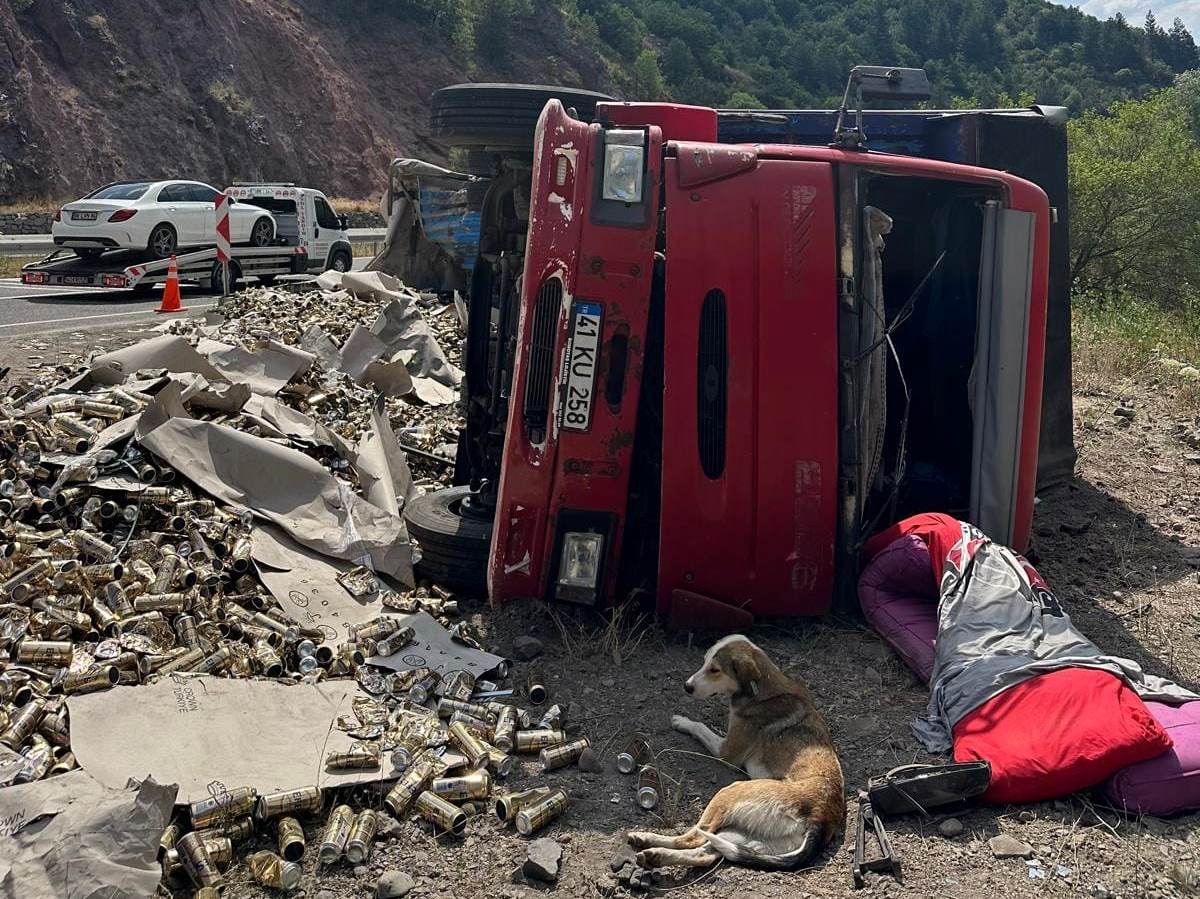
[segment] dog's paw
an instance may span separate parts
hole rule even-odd
[[[643,849],[650,845],[654,835],[646,832],[629,832],[626,837],[627,842],[633,849]]]
[[[640,867],[647,869],[651,869],[663,867],[661,850],[652,848],[638,852],[636,856],[636,864]]]
[[[671,717],[671,725],[674,730],[686,734],[690,733],[694,723],[691,719],[683,715],[676,714]]]

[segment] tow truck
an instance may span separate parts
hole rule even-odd
[[[406,518],[430,568],[467,582],[482,569],[492,604],[530,597],[600,606],[640,591],[673,623],[739,626],[750,616],[818,615],[853,596],[858,550],[869,535],[911,511],[948,510],[1020,549],[1029,539],[1038,462],[1052,216],[1046,193],[1029,181],[995,169],[869,150],[862,98],[923,101],[930,91],[921,70],[856,67],[827,146],[722,142],[723,112],[673,104],[597,102],[591,115],[574,115],[552,98],[539,116],[527,182],[521,180],[522,159],[501,157],[482,209],[481,252],[472,272],[464,397],[468,415],[459,451],[460,485],[411,502]]]
[[[73,250],[60,248],[41,260],[23,266],[21,280],[26,286],[89,287],[131,290],[136,294],[148,294],[166,281],[170,259],[147,260],[145,252],[109,251],[93,259],[79,257]],[[308,269],[308,255],[303,247],[272,246],[268,247],[231,247],[231,290],[245,277],[256,277],[265,284],[280,275],[305,273]],[[194,282],[211,291],[220,290],[222,283],[222,268],[216,257],[216,249],[209,248],[176,256],[180,280]]]

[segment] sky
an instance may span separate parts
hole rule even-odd
[[[1176,17],[1181,18],[1194,36],[1200,39],[1200,0],[1159,0],[1155,3],[1143,0],[1056,0],[1063,5],[1079,6],[1087,12],[1101,19],[1106,19],[1118,12],[1122,13],[1132,24],[1141,25],[1148,10],[1153,10],[1156,18],[1162,27],[1169,28]]]

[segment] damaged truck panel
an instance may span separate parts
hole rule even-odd
[[[627,500],[653,271],[661,162],[661,135],[654,126],[639,130],[643,161],[640,202],[614,204],[599,195],[604,132],[570,118],[557,100],[549,103],[539,119],[521,311],[489,571],[489,593],[496,603],[519,597],[550,598],[592,604],[612,596]],[[590,579],[570,575],[570,565],[598,568]]]
[[[658,605],[667,614],[678,590],[753,608],[764,615],[814,615],[828,610],[833,578],[838,431],[837,346],[835,192],[830,164],[760,160],[753,149],[716,145],[679,144],[666,161],[667,271],[663,459]]]

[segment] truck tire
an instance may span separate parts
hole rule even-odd
[[[549,99],[559,99],[566,108],[573,108],[582,120],[590,121],[594,118],[596,103],[614,99],[604,94],[580,89],[538,85],[510,84],[459,84],[440,89],[432,96],[431,121],[435,136],[454,147],[486,147],[528,149],[532,146],[537,120]]]
[[[427,493],[409,502],[404,509],[404,516],[410,535],[419,543],[421,559],[417,566],[417,575],[482,598],[486,593],[486,574],[493,526],[489,519],[464,513],[463,501],[470,495],[470,487],[460,486]]]
[[[223,288],[223,281],[222,264],[218,261],[213,263],[210,276],[209,292],[214,295],[221,295]],[[239,289],[242,275],[241,269],[237,262],[230,261],[229,288],[231,293]]]
[[[178,246],[177,233],[172,225],[165,223],[160,223],[150,232],[147,248],[148,252],[158,259],[165,259],[176,253]]]
[[[349,252],[343,249],[340,249],[331,254],[329,265],[330,269],[341,272],[347,272],[352,270],[352,258]]]
[[[251,229],[249,242],[251,246],[258,247],[265,247],[269,246],[273,243],[275,236],[275,228],[273,223],[270,218],[262,217],[255,222]]]

